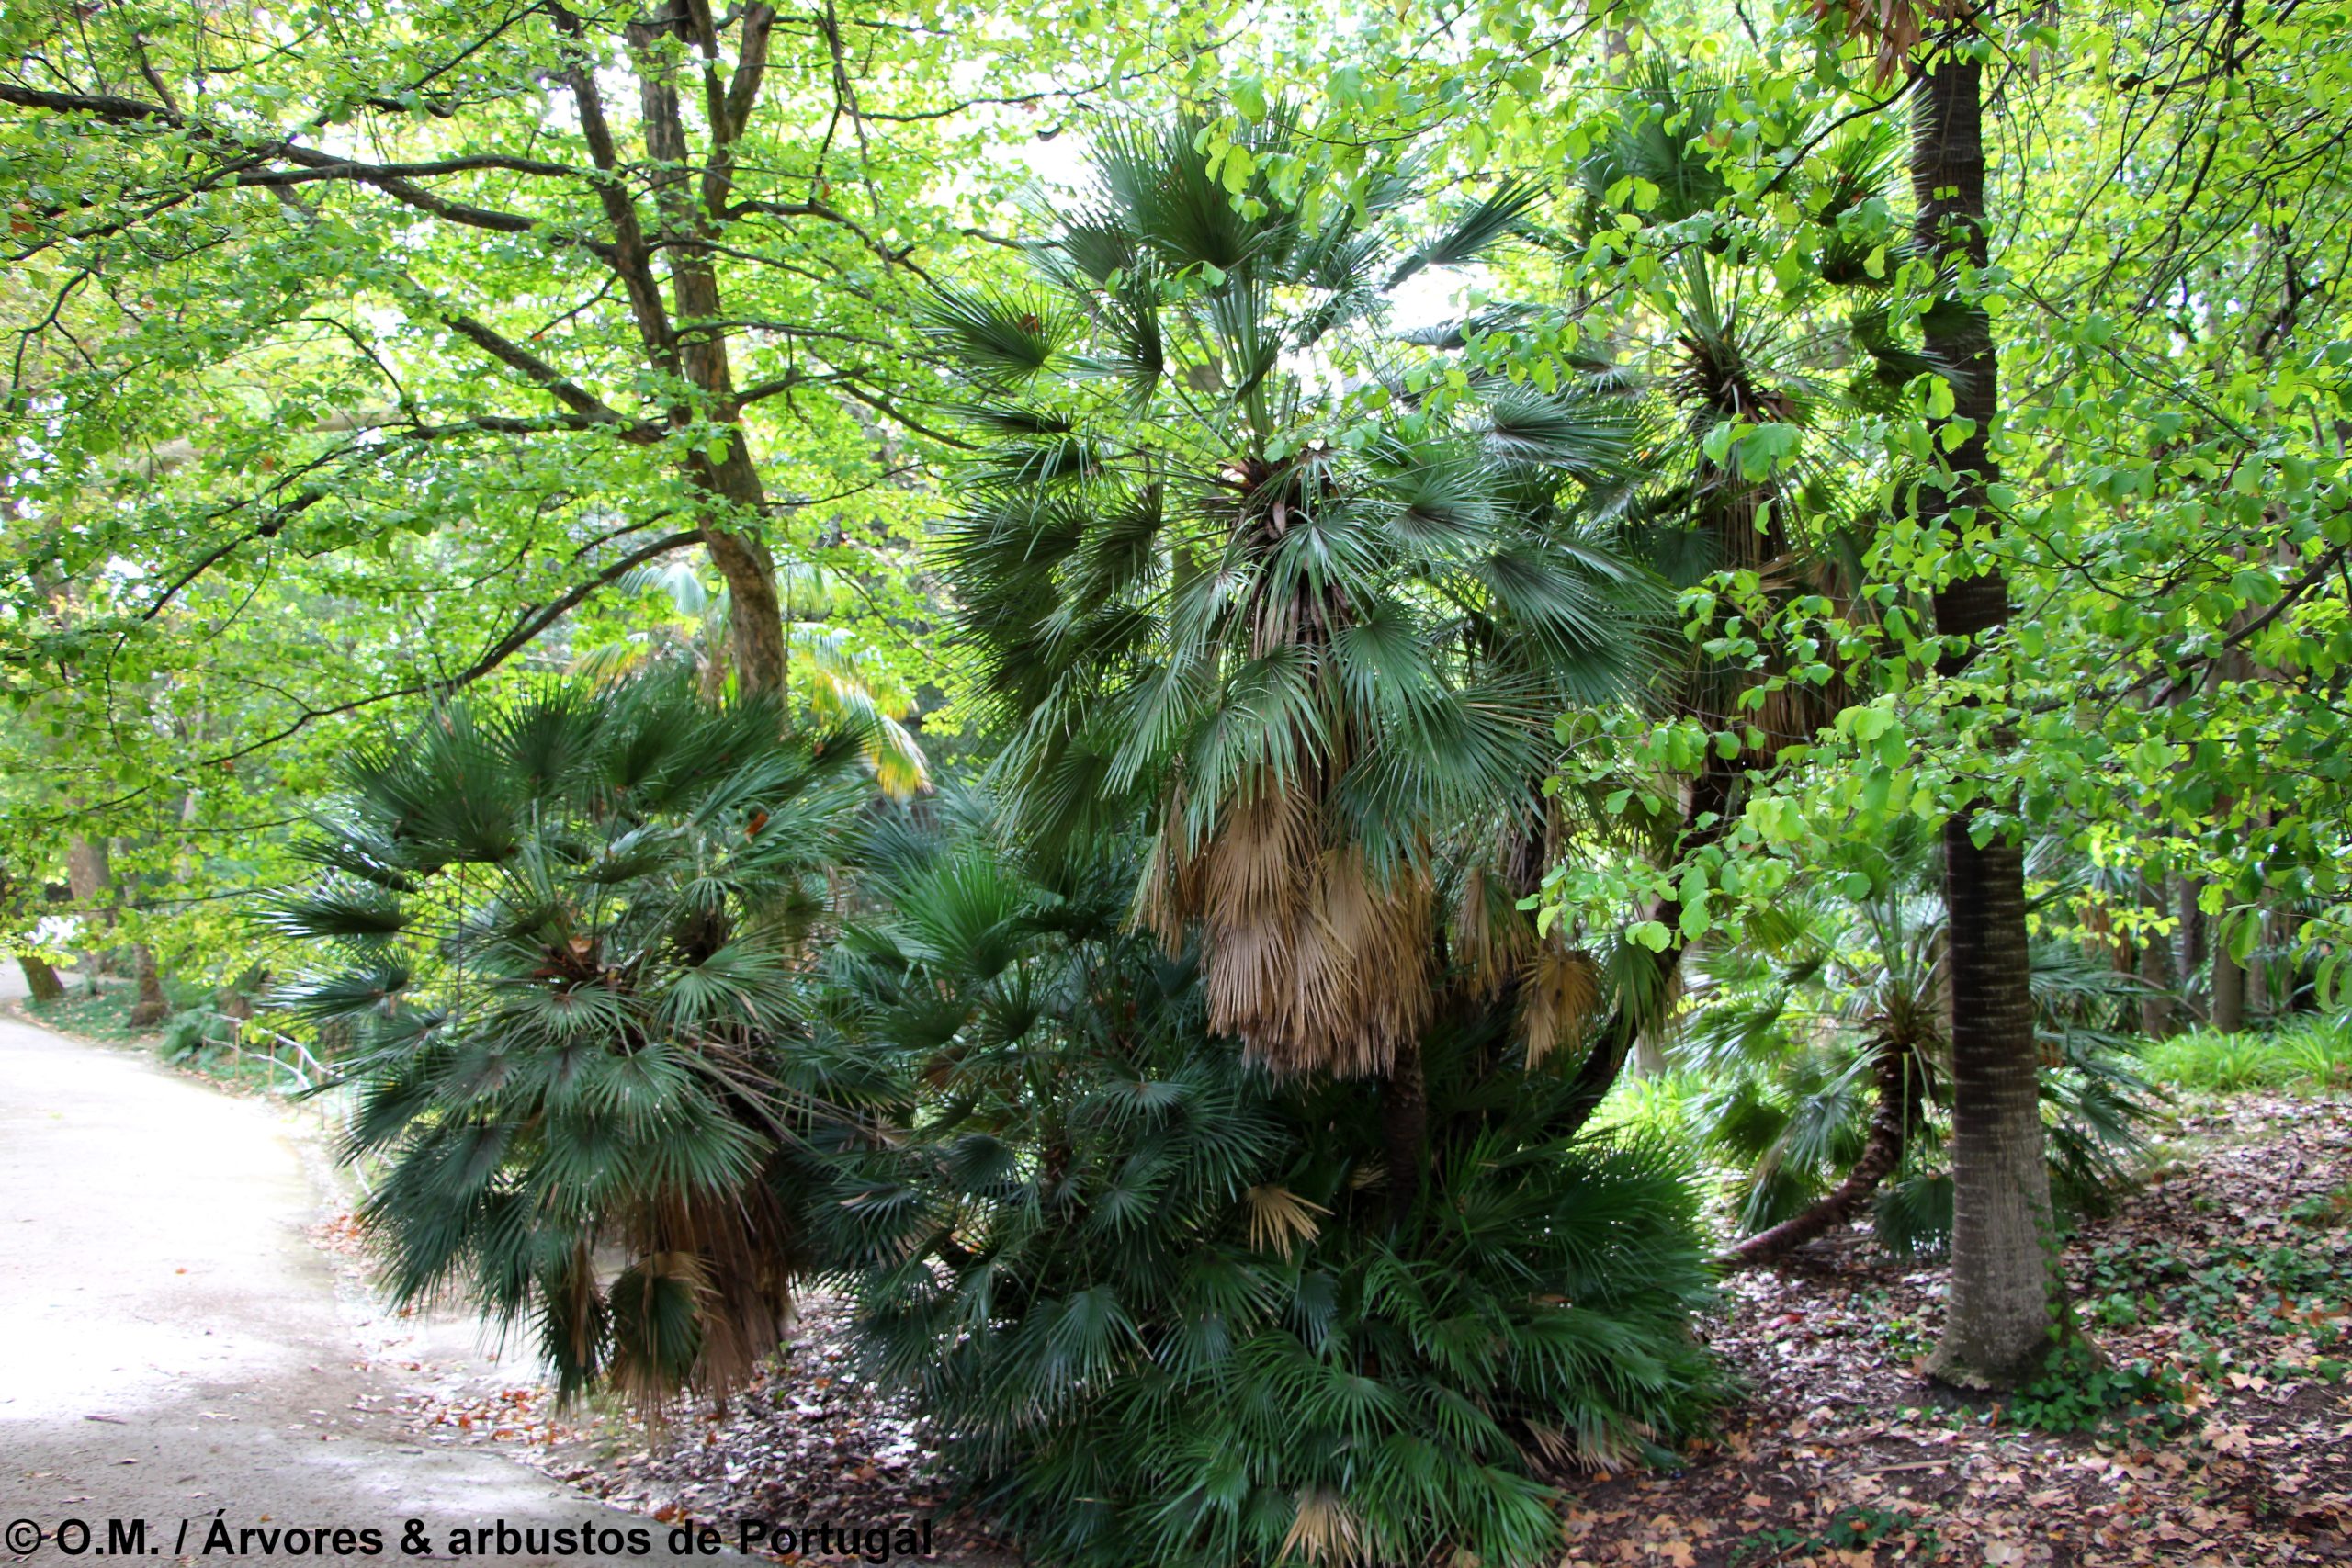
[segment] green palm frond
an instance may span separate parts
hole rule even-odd
[[[1427,268],[1459,266],[1481,260],[1503,239],[1510,233],[1544,194],[1540,186],[1526,182],[1510,181],[1455,217],[1443,231],[1416,249],[1391,271],[1386,285],[1393,289]]]
[[[1073,323],[1058,303],[1042,294],[1009,294],[942,286],[935,290],[922,323],[929,335],[982,383],[1016,385],[1045,371],[1069,333]]]
[[[533,1321],[567,1395],[610,1382],[650,1409],[687,1389],[723,1390],[741,1382],[784,1329],[793,1276],[807,1267],[814,1141],[859,1125],[823,1091],[830,1077],[804,945],[858,797],[842,773],[856,736],[831,736],[831,756],[783,737],[782,712],[770,702],[712,707],[673,672],[603,687],[551,683],[501,699],[458,699],[354,758],[321,840],[364,847],[371,877],[338,871],[273,901],[264,924],[318,961],[277,998],[290,1017],[340,1032],[342,1077],[356,1105],[348,1154],[382,1161],[385,1173],[361,1216],[392,1289],[404,1301],[452,1291],[492,1319]],[[608,1279],[592,1260],[622,1260]]]
[[[1708,1290],[1687,1166],[1659,1147],[1570,1143],[1551,1135],[1570,1085],[1563,1072],[1486,1078],[1498,1020],[1434,1035],[1428,1057],[1431,1102],[1449,1111],[1430,1209],[1446,1221],[1404,1243],[1364,1153],[1378,1146],[1380,1094],[1365,1084],[1278,1085],[1207,1034],[1199,965],[1125,928],[1121,900],[1087,892],[1132,883],[1136,868],[1124,840],[1098,840],[1048,862],[1061,888],[1053,895],[984,847],[986,816],[964,809],[922,850],[906,824],[884,829],[893,893],[864,945],[904,956],[904,968],[838,955],[835,971],[873,1050],[906,1057],[929,1107],[905,1143],[847,1161],[828,1228],[853,1269],[860,1334],[875,1371],[906,1388],[947,1437],[946,1460],[1043,1560],[1086,1568],[1148,1561],[1195,1567],[1275,1560],[1302,1532],[1349,1532],[1376,1562],[1423,1562],[1460,1550],[1496,1564],[1548,1562],[1558,1548],[1552,1465],[1618,1461],[1687,1429],[1718,1393],[1717,1377],[1684,1324]],[[915,1019],[902,1002],[912,992],[953,1014]]]

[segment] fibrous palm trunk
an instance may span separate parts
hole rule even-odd
[[[1997,833],[1981,846],[1974,840],[1974,813],[1962,810],[1944,828],[1945,894],[1950,923],[1954,1214],[1946,1326],[1930,1369],[1945,1382],[1968,1388],[2007,1388],[2030,1377],[2045,1359],[2064,1315],[2039,1101],[2039,1057],[2031,1010],[2022,846]],[[1939,261],[1943,293],[1922,323],[1927,350],[1951,376],[1956,417],[1971,421],[1971,433],[1951,454],[1951,477],[1941,491],[1923,489],[1923,499],[1959,534],[1957,512],[1985,521],[1992,467],[1985,438],[1996,411],[1996,362],[1990,321],[1965,278],[1987,264],[1981,65],[1943,51],[1927,73],[1916,114],[1912,163],[1919,250]],[[1934,596],[1938,633],[1976,638],[2003,626],[2010,614],[2006,577],[1996,569],[1959,578]],[[1957,674],[1969,657],[1965,651],[1945,660],[1944,673]]]
[[[1734,1246],[1722,1260],[1726,1267],[1740,1268],[1772,1264],[1845,1221],[1900,1166],[1910,1132],[1918,1116],[1922,1092],[1912,1051],[1894,1042],[1880,1042],[1871,1065],[1876,1101],[1862,1153],[1837,1187],[1799,1213]]]

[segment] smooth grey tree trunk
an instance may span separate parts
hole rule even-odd
[[[2039,1099],[2039,1052],[2033,1031],[2022,847],[1997,835],[1981,848],[1972,839],[1973,814],[1962,811],[1948,821],[1944,834],[1952,1038],[1954,1224],[1945,1328],[1929,1370],[1947,1383],[1973,1389],[2004,1389],[2029,1379],[2045,1360],[2064,1317]],[[1919,251],[1940,259],[1949,284],[1961,265],[1987,263],[1981,66],[1946,52],[1928,69],[1915,113],[1912,163]],[[1922,491],[1922,508],[1976,510],[1982,522],[1994,467],[1984,439],[1997,409],[1997,364],[1988,314],[1955,289],[1932,306],[1922,322],[1927,354],[1951,369],[1956,416],[1973,421],[1973,432],[1951,453],[1951,488]],[[2001,627],[2010,614],[2006,579],[1991,570],[1959,579],[1934,596],[1938,633],[1976,637]],[[1947,656],[1945,673],[1958,673],[1969,656]]]

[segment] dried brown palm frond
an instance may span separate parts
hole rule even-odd
[[[618,1227],[636,1261],[611,1283],[605,1302],[584,1297],[576,1307],[610,1322],[612,1381],[638,1410],[657,1420],[683,1385],[721,1399],[745,1385],[795,1322],[793,1279],[807,1263],[805,1240],[774,1192],[756,1183],[735,1191],[664,1195]]]
[[[1569,1462],[1577,1458],[1577,1446],[1570,1437],[1557,1427],[1543,1422],[1530,1421],[1525,1424],[1527,1441],[1519,1446],[1532,1462],[1539,1459],[1555,1465]]]
[[[1287,1562],[1295,1553],[1307,1563],[1346,1565],[1365,1562],[1365,1549],[1361,1524],[1335,1493],[1318,1487],[1306,1490],[1299,1495],[1296,1516],[1281,1546],[1280,1558]]]
[[[1524,971],[1521,997],[1521,1028],[1529,1067],[1538,1066],[1556,1045],[1580,1038],[1600,1007],[1601,993],[1600,971],[1592,957],[1582,950],[1567,949],[1553,940],[1538,949]]]
[[[1172,955],[1182,949],[1189,922],[1200,906],[1202,857],[1186,852],[1188,795],[1181,773],[1165,791],[1161,826],[1147,853],[1131,914],[1133,925],[1159,938],[1165,950]]]
[[[1319,808],[1303,791],[1264,788],[1227,813],[1193,866],[1173,865],[1159,880],[1152,904],[1165,923],[1156,927],[1165,939],[1181,927],[1171,919],[1201,918],[1207,940],[1206,985],[1211,1027],[1242,1040],[1247,1055],[1285,1077],[1317,1071],[1351,1077],[1385,1072],[1401,1043],[1414,1039],[1429,1016],[1432,891],[1425,872],[1409,868],[1379,876],[1358,849],[1327,844]],[[1164,832],[1159,853],[1182,855],[1182,844]],[[1200,890],[1198,901],[1165,896],[1189,885]]]
[[[1452,955],[1463,972],[1463,982],[1478,996],[1492,996],[1523,966],[1533,949],[1533,920],[1521,909],[1504,878],[1484,865],[1473,865],[1464,876],[1452,931]]]

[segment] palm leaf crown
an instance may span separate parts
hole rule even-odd
[[[650,1408],[684,1386],[721,1392],[748,1374],[789,1324],[791,1278],[808,1260],[800,1203],[818,1167],[817,1144],[856,1123],[848,1078],[827,1070],[807,989],[805,935],[827,908],[840,831],[858,803],[854,734],[817,747],[779,738],[782,714],[771,702],[709,706],[676,676],[605,690],[552,687],[503,702],[456,702],[345,761],[343,796],[305,848],[322,874],[275,900],[266,922],[311,958],[278,1000],[291,1014],[345,1043],[341,1082],[356,1093],[346,1157],[380,1159],[385,1171],[360,1216],[403,1302],[458,1290],[508,1325],[530,1319],[567,1394],[608,1378]]]
[[[1159,826],[1136,913],[1173,945],[1193,921],[1204,928],[1211,1024],[1281,1071],[1379,1072],[1427,1021],[1440,894],[1480,884],[1464,869],[1530,829],[1562,708],[1619,697],[1644,668],[1646,580],[1619,560],[1578,502],[1624,460],[1634,432],[1610,400],[1576,388],[1552,395],[1481,375],[1385,333],[1393,291],[1424,270],[1471,264],[1509,235],[1536,193],[1505,186],[1417,242],[1410,168],[1373,172],[1321,213],[1280,199],[1274,179],[1309,158],[1310,140],[1278,111],[1212,171],[1195,122],[1116,127],[1101,138],[1091,190],[1034,250],[1035,281],[1023,291],[942,291],[929,330],[961,367],[980,446],[944,553],[979,685],[1010,737],[995,782],[1022,827],[1047,846],[1147,812]]]

